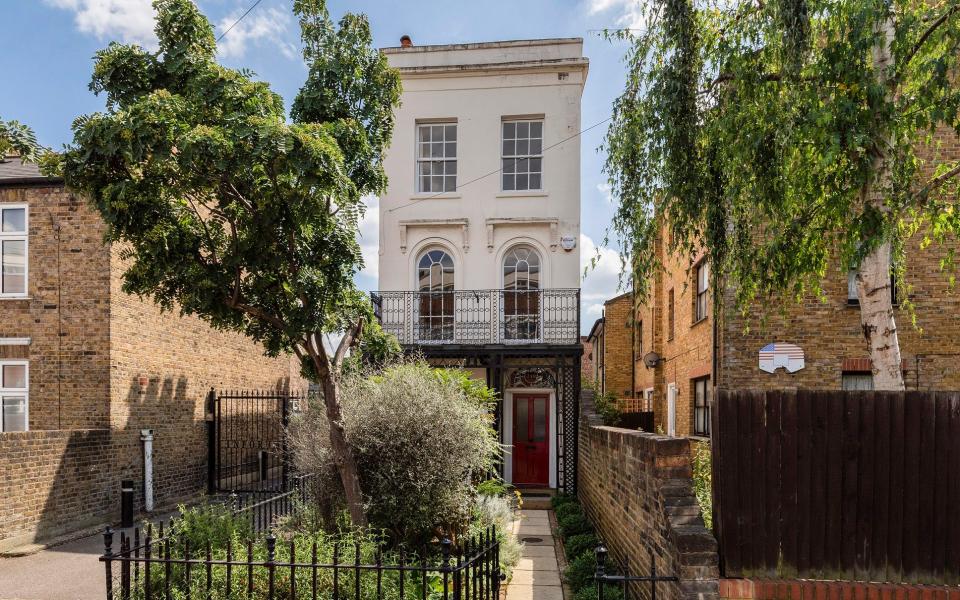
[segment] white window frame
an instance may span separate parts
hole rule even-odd
[[[500,149],[501,159],[500,188],[503,193],[520,192],[539,192],[544,190],[543,156],[545,123],[543,118],[502,118],[501,123]],[[525,124],[529,126],[535,123],[540,125],[540,138],[531,137],[529,130],[526,138],[517,138],[516,129],[512,139],[515,143],[521,139],[528,141],[539,140],[540,144],[540,151],[533,154],[528,146],[528,152],[523,154],[517,153],[515,144],[513,154],[507,154],[504,147],[506,140],[504,136],[504,129],[507,124]],[[516,176],[519,172],[516,163],[512,172],[507,171],[506,164],[508,160],[520,161],[527,160],[527,170],[523,172],[527,177],[527,187],[518,188],[516,184]],[[514,187],[508,190],[504,185],[504,178],[512,174],[514,178]],[[540,184],[537,188],[529,185],[530,175],[539,175]],[[540,167],[538,171],[531,170],[530,165],[532,160],[540,160]]]
[[[709,308],[708,306],[709,298],[708,294],[709,290],[709,265],[707,261],[703,260],[696,266],[695,273],[696,280],[695,313],[695,324],[707,318]]]
[[[30,379],[30,368],[28,360],[18,359],[2,359],[0,362],[0,433],[6,432],[3,422],[3,398],[8,396],[13,397],[24,397],[24,412],[25,426],[22,431],[29,431],[30,427],[29,409],[30,401],[29,395]],[[2,371],[4,366],[25,366],[25,388],[3,388]]]
[[[459,169],[458,161],[459,151],[459,129],[457,120],[417,120],[415,126],[415,190],[417,194],[450,194],[457,192]],[[443,148],[444,152],[442,157],[427,156],[421,157],[421,148],[424,143],[433,143],[432,137],[430,142],[423,142],[422,137],[423,128],[442,127],[444,132]],[[443,190],[423,189],[422,177],[436,177],[433,173],[426,175],[422,175],[422,165],[432,163],[444,162],[444,175],[439,176],[444,180]],[[452,157],[446,157],[446,130],[447,126],[453,126],[457,137],[452,142],[454,146],[454,153]],[[447,189],[447,178],[451,176],[446,173],[448,163],[453,163],[454,171],[452,175],[453,183],[453,189]]]
[[[691,380],[691,385],[693,393],[693,434],[696,436],[711,437],[712,401],[712,391],[710,377],[705,376]],[[703,404],[698,404],[697,397],[698,387],[702,384],[703,394]],[[702,414],[704,418],[703,427],[698,430],[698,417]]]
[[[12,209],[24,209],[24,228],[23,232],[2,232],[2,214],[0,214],[0,298],[24,298],[28,296],[29,288],[29,206],[25,203],[2,203],[0,206],[0,211]],[[2,246],[4,241],[24,241],[24,287],[23,292],[4,292],[2,285]]]

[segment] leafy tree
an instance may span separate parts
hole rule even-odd
[[[822,293],[820,284],[829,267],[839,262],[859,269],[857,284],[862,324],[878,389],[903,389],[899,344],[891,297],[891,266],[903,276],[905,240],[919,234],[922,246],[953,241],[960,230],[956,201],[960,161],[939,155],[938,137],[960,134],[958,68],[960,37],[960,1],[911,2],[907,0],[750,0],[732,3],[709,0],[660,0],[647,6],[649,29],[636,36],[620,31],[609,35],[631,40],[626,89],[616,102],[606,141],[608,178],[620,202],[613,226],[632,260],[642,296],[645,278],[658,267],[652,248],[662,222],[669,229],[673,253],[689,257],[704,247],[713,265],[714,282],[730,282],[741,311],[780,294],[795,298]],[[917,154],[922,146],[935,157],[926,165]]]
[[[393,109],[399,99],[399,77],[371,45],[371,32],[364,16],[346,15],[335,28],[321,0],[298,0],[293,6],[300,19],[309,75],[293,105],[292,122],[286,121],[282,99],[248,72],[225,68],[216,62],[212,26],[190,0],[155,0],[159,53],[150,53],[137,46],[113,43],[97,54],[91,90],[106,94],[107,110],[75,120],[73,144],[47,164],[49,170],[62,170],[68,186],[86,194],[109,226],[108,241],[120,243],[127,263],[123,290],[152,299],[165,309],[201,317],[217,328],[241,332],[263,344],[270,356],[292,351],[300,358],[305,375],[321,384],[332,452],[352,520],[359,526],[366,522],[355,460],[344,436],[338,377],[348,351],[366,337],[368,346],[383,348],[390,344],[370,340],[383,335],[375,325],[369,301],[351,282],[363,262],[357,239],[363,195],[381,193],[386,183],[381,158],[393,125]],[[323,334],[344,333],[334,352],[323,347]]]
[[[11,151],[15,152],[23,162],[36,162],[45,149],[37,142],[35,134],[31,128],[15,120],[6,121],[0,120],[0,161]]]

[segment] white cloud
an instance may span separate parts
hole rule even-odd
[[[216,31],[219,36],[233,26],[218,44],[218,53],[220,57],[242,57],[250,44],[259,45],[265,43],[276,46],[285,57],[292,59],[297,56],[297,46],[290,41],[297,36],[290,31],[291,17],[288,13],[275,8],[262,9],[258,12],[254,12],[237,22],[245,9],[239,8],[217,22]]]
[[[587,10],[590,15],[607,14],[614,14],[614,22],[607,26],[613,28],[644,29],[648,21],[644,3],[638,0],[587,0]]]
[[[44,0],[51,6],[73,12],[76,25],[80,32],[91,34],[100,39],[119,37],[123,42],[141,44],[150,48],[156,48],[157,42],[154,33],[154,12],[150,0]]]
[[[610,248],[598,247],[590,237],[581,233],[580,242],[581,272],[586,268],[586,275],[581,286],[581,298],[582,322],[584,329],[588,330],[596,319],[602,316],[604,302],[617,295],[621,270],[621,260],[618,252]]]
[[[375,281],[378,277],[379,249],[379,197],[371,196],[364,199],[367,209],[359,225],[360,237],[359,241],[364,261],[364,267],[360,273],[372,277]]]

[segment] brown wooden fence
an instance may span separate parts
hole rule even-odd
[[[853,392],[831,391],[761,392],[719,390],[713,409],[713,447],[714,518],[724,576],[821,578],[897,582],[960,583],[960,392]]]

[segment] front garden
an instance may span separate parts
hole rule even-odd
[[[507,487],[493,475],[500,450],[493,424],[494,393],[461,370],[435,369],[418,361],[404,361],[376,371],[356,370],[340,378],[344,432],[354,454],[364,495],[367,525],[360,527],[352,523],[329,444],[328,425],[322,401],[312,405],[292,422],[288,431],[294,469],[303,474],[291,491],[251,506],[240,507],[212,501],[186,509],[162,530],[146,526],[132,537],[108,538],[107,567],[111,594],[120,598],[336,598],[445,598],[467,593],[472,598],[495,598],[502,580],[509,576],[519,557],[520,545],[509,526],[515,518],[516,500]]]

